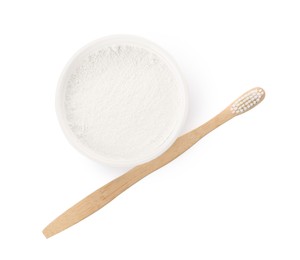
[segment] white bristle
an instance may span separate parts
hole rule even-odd
[[[254,88],[256,89],[251,90],[235,101],[231,106],[231,110],[233,114],[240,114],[246,112],[246,111],[251,109],[256,105],[261,102],[264,97],[264,93],[263,89],[259,88]]]

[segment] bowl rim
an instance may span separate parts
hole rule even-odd
[[[66,138],[72,146],[82,154],[96,161],[107,165],[119,167],[132,167],[149,161],[159,156],[169,149],[178,137],[181,132],[187,116],[188,108],[188,91],[186,82],[177,64],[171,56],[163,49],[154,43],[144,38],[133,35],[117,34],[119,35],[113,35],[100,38],[87,44],[78,50],[69,60],[65,66],[59,78],[56,90],[55,105],[57,118]],[[173,75],[176,76],[176,80],[178,83],[179,89],[182,93],[182,102],[183,102],[181,114],[177,121],[176,125],[167,139],[150,154],[141,158],[134,160],[121,161],[114,159],[105,157],[97,153],[81,143],[78,138],[71,130],[64,115],[64,107],[63,103],[64,99],[65,86],[72,67],[78,59],[85,56],[86,53],[94,48],[98,48],[102,46],[114,44],[122,42],[135,45],[152,51],[166,62]]]

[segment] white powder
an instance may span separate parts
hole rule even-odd
[[[121,162],[129,162],[133,160],[143,160],[151,154],[155,154],[172,134],[180,122],[185,101],[180,83],[163,59],[147,49],[130,44],[121,44],[112,46],[95,49],[87,54],[73,67],[64,90],[64,107],[67,123],[72,132],[87,149],[109,160]]]

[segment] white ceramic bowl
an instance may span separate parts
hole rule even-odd
[[[155,158],[167,150],[174,142],[180,133],[187,114],[188,98],[186,85],[176,64],[170,56],[163,50],[155,44],[139,37],[126,35],[117,35],[103,38],[92,42],[81,49],[75,54],[67,64],[60,77],[57,89],[56,98],[56,109],[59,122],[66,137],[71,144],[79,151],[90,158],[100,162],[114,166],[134,166],[145,162]],[[66,96],[65,95],[66,86],[70,77],[74,72],[74,68],[79,65],[87,54],[94,50],[96,50],[110,46],[115,46],[116,44],[123,45],[132,45],[150,51],[159,57],[168,67],[177,83],[183,103],[178,114],[175,127],[169,134],[167,138],[155,150],[150,151],[142,156],[136,156],[136,158],[125,159],[115,158],[105,155],[96,152],[80,141],[80,139],[75,135],[70,126],[66,116],[66,109],[64,104]]]

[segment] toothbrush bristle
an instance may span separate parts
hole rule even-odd
[[[240,114],[241,114],[251,109],[261,102],[263,99],[265,95],[264,91],[262,88],[256,87],[258,88],[255,88],[246,93],[238,99],[232,104],[230,110],[231,108],[232,113],[237,115]]]

